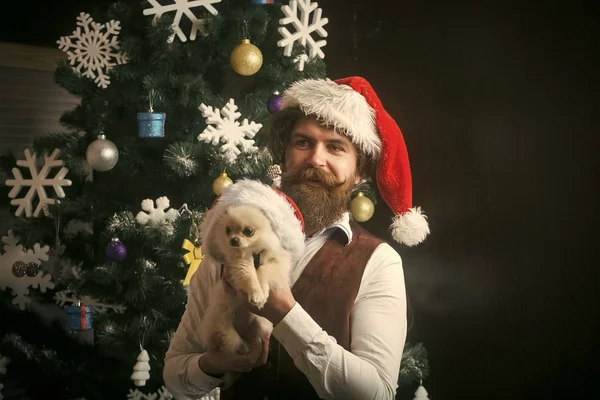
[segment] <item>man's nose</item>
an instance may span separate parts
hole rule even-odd
[[[315,146],[311,151],[308,157],[307,162],[309,164],[314,167],[324,167],[326,164],[326,153],[322,146]]]
[[[240,243],[239,238],[237,237],[232,237],[230,240],[230,245],[233,247],[239,247]]]

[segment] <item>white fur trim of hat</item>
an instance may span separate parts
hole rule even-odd
[[[287,108],[297,106],[307,115],[315,115],[326,125],[333,127],[336,131],[345,133],[355,145],[362,149],[365,153],[375,159],[380,156],[381,142],[375,124],[375,112],[369,105],[364,97],[348,86],[338,84],[333,81],[327,80],[306,79],[293,84],[283,93],[282,108]]]

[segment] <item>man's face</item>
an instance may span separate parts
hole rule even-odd
[[[321,127],[315,119],[301,119],[296,125],[286,149],[285,160],[282,170],[288,171],[309,166],[321,169],[325,172],[331,174],[339,182],[352,181],[354,185],[359,183],[360,179],[357,175],[357,150],[347,137],[338,133],[331,129]]]
[[[336,222],[347,209],[353,187],[360,181],[357,171],[357,151],[348,138],[330,129],[321,127],[315,119],[302,119],[296,125],[286,148],[285,161],[282,167],[282,189],[297,204],[305,219],[307,233],[311,234]]]

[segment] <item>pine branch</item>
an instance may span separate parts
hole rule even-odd
[[[402,358],[398,386],[404,386],[409,385],[412,383],[419,382],[427,378],[429,374],[429,363],[427,357],[427,352],[422,343],[418,343],[412,346],[407,343],[404,350]]]

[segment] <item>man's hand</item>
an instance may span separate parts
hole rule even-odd
[[[268,356],[270,333],[265,333],[264,337],[258,338],[256,343],[251,347],[250,352],[244,355],[234,354],[212,350],[207,351],[200,359],[198,363],[202,371],[208,375],[219,376],[227,372],[248,372],[254,368],[265,364]],[[219,336],[215,336],[213,340],[218,346],[219,340],[223,340]]]
[[[251,312],[267,319],[274,325],[280,322],[288,313],[296,303],[296,302],[289,288],[283,289],[271,290],[267,301],[262,309],[259,309],[248,302],[248,296],[244,293],[239,293],[223,278],[225,289],[227,292],[233,295],[237,295],[245,305],[246,309]]]

